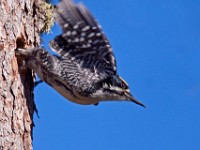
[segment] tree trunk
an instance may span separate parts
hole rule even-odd
[[[40,41],[39,32],[41,29],[42,23],[38,21],[41,19],[41,15],[38,10],[41,5],[41,0],[0,0],[0,150],[8,149],[13,150],[28,150],[32,149],[32,140],[33,118],[33,114],[35,109],[34,100],[33,90],[34,84],[34,75],[32,71],[23,67],[20,65],[22,61],[19,57],[17,60],[15,53],[15,49],[20,47],[24,48],[28,48],[38,46]]]

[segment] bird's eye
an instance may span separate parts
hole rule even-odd
[[[128,89],[128,85],[124,82],[122,80],[121,85],[121,87],[124,89]]]
[[[125,93],[123,91],[118,94],[123,95],[125,94]]]
[[[125,86],[125,85],[122,81],[121,86],[124,90]]]

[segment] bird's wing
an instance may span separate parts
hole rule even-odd
[[[115,58],[108,40],[101,29],[101,28],[94,18],[83,4],[75,4],[70,0],[63,0],[57,5],[56,16],[56,20],[60,25],[62,29],[63,33],[50,42],[50,47],[62,57],[70,59],[75,60],[79,63],[81,67],[91,69],[91,68],[95,69],[100,72],[103,72],[109,75],[113,75],[116,74],[116,63]]]

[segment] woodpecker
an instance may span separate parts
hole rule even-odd
[[[46,51],[43,47],[39,47],[30,49],[18,49],[18,53],[23,56],[27,67],[35,71],[39,77],[53,88],[64,97],[73,102],[84,105],[97,104],[102,101],[131,101],[144,107],[144,105],[133,97],[126,82],[118,75],[116,68],[116,61],[110,44],[100,26],[89,11],[82,3],[76,4],[70,0],[63,0],[56,6],[55,17],[57,22],[62,29],[62,34],[54,38],[49,44],[50,48],[58,54],[55,56]]]

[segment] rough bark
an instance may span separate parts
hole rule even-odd
[[[41,24],[39,20],[37,5],[41,3],[41,0],[0,0],[0,150],[8,149],[13,150],[28,150],[32,149],[32,139],[33,119],[33,115],[35,108],[33,94],[33,82],[34,76],[31,70],[22,67],[20,63],[22,60],[16,57],[15,53],[15,49],[19,47],[27,48],[32,47],[38,46],[40,41],[39,32]]]

